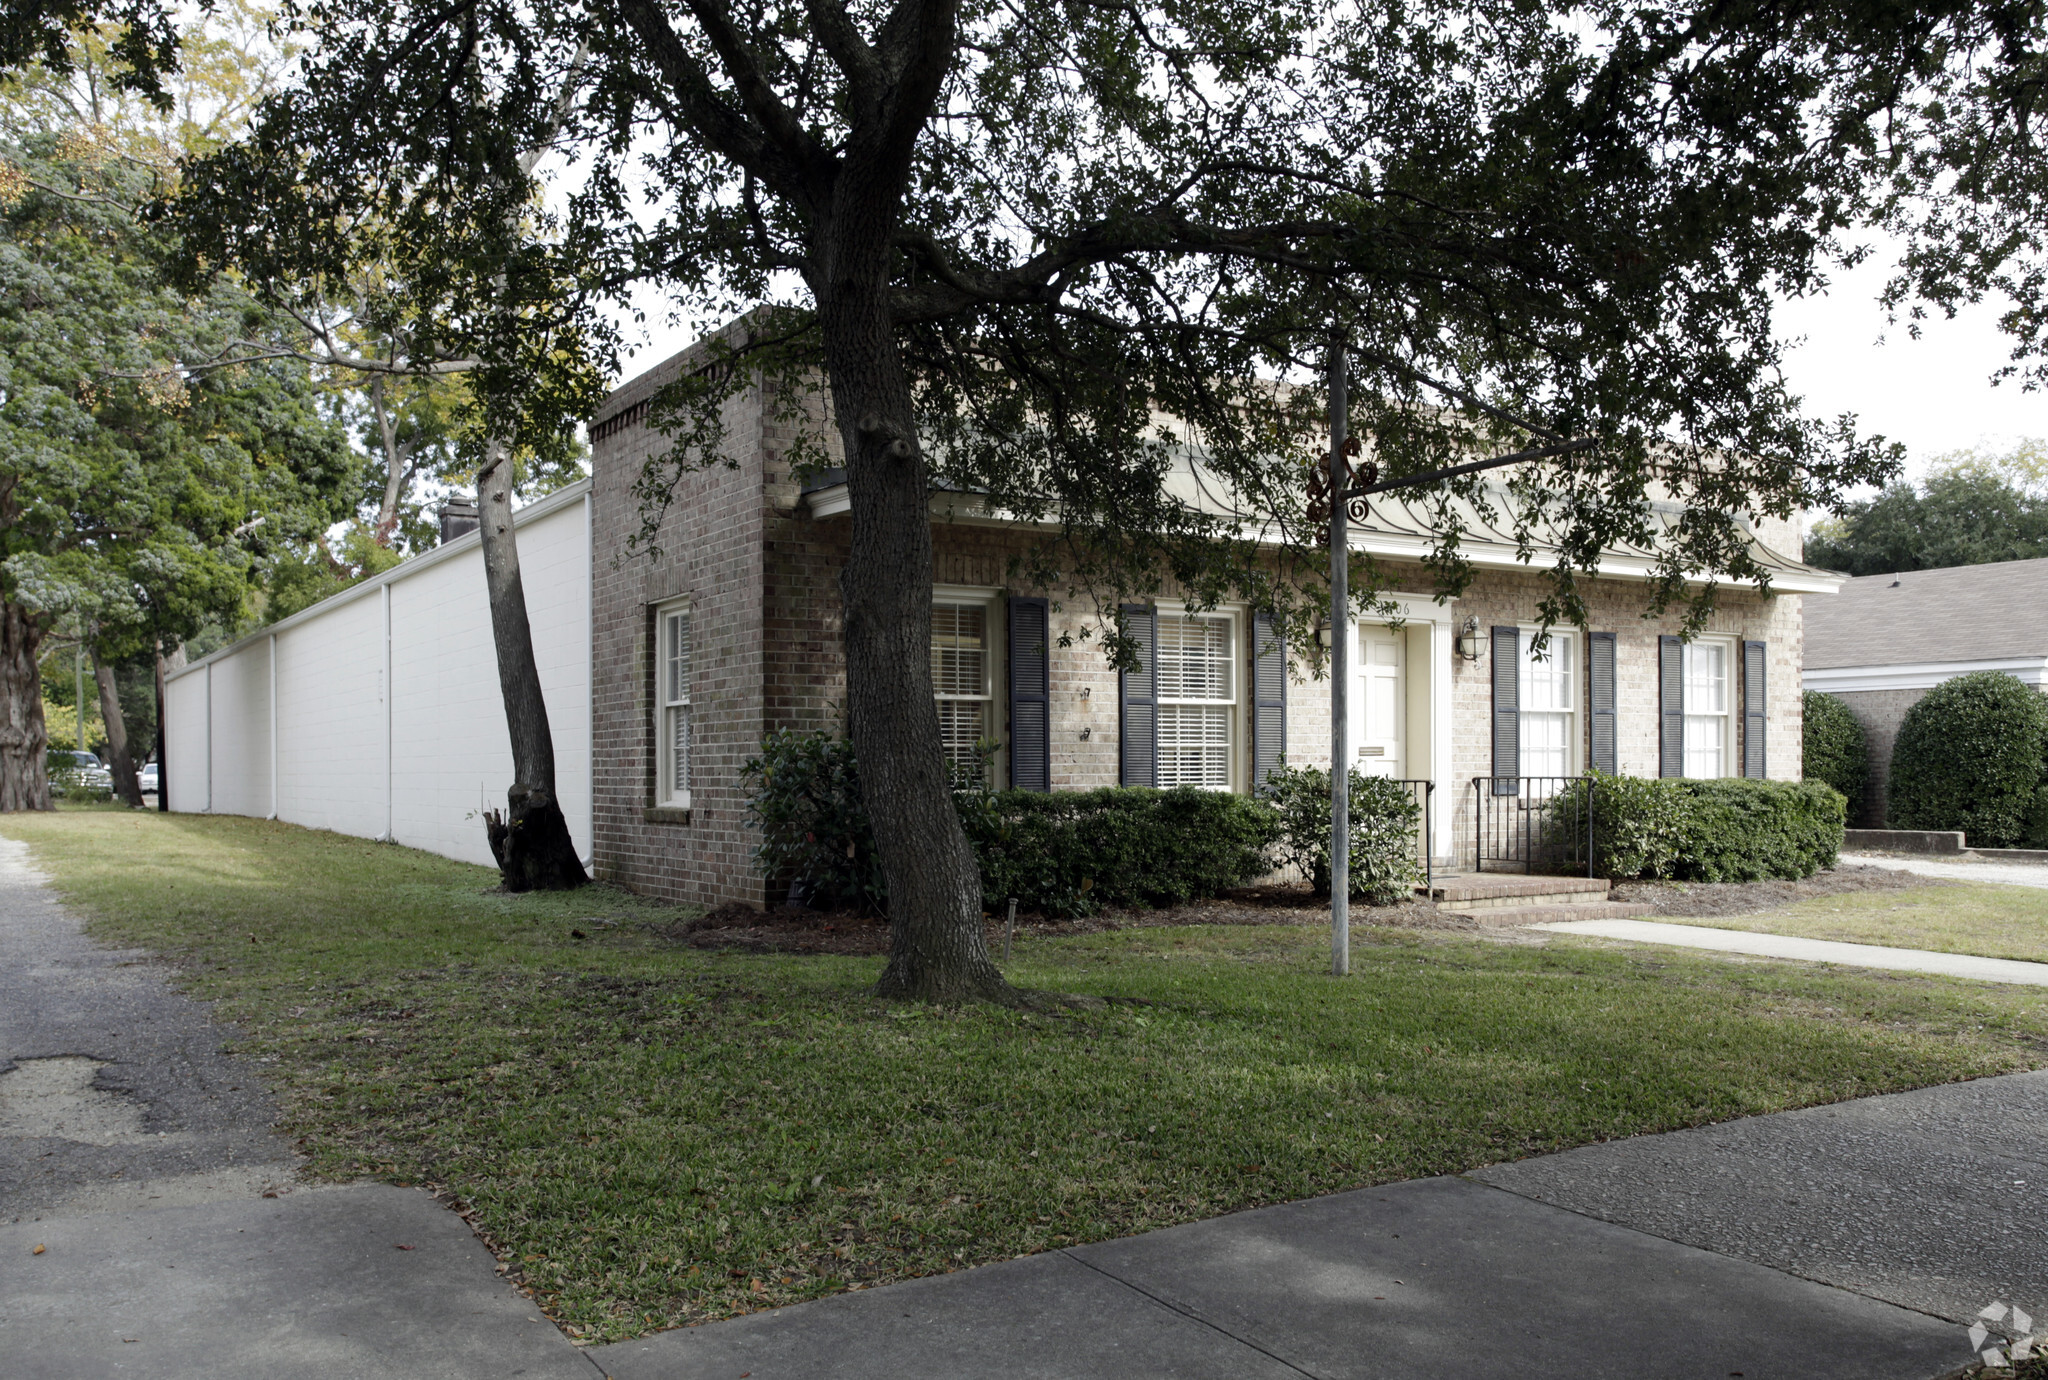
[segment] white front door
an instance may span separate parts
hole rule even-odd
[[[1383,625],[1363,624],[1359,625],[1358,678],[1354,688],[1357,708],[1352,717],[1356,768],[1365,776],[1404,777],[1403,729],[1406,713],[1403,670],[1403,637]]]

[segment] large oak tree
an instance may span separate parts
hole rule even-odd
[[[1585,4],[1275,0],[582,0],[541,11],[502,1],[305,0],[289,14],[321,39],[296,90],[273,101],[229,190],[319,164],[322,184],[434,183],[448,196],[535,194],[512,152],[548,127],[577,172],[549,272],[597,292],[652,279],[705,319],[767,305],[727,340],[737,366],[680,380],[665,402],[693,443],[649,468],[650,509],[678,470],[717,459],[713,408],[723,391],[765,374],[792,388],[821,373],[852,498],[852,550],[842,578],[850,719],[892,907],[885,995],[1008,997],[983,947],[977,873],[948,799],[924,648],[933,564],[928,499],[940,480],[1057,527],[1031,571],[1108,597],[1176,584],[1198,600],[1232,593],[1288,604],[1241,518],[1178,505],[1159,481],[1189,451],[1235,506],[1292,542],[1308,539],[1301,490],[1321,411],[1311,369],[1334,330],[1353,352],[1353,429],[1367,439],[1382,483],[1419,482],[1440,516],[1433,566],[1447,590],[1463,583],[1461,500],[1553,552],[1545,617],[1572,619],[1604,545],[1650,538],[1654,495],[1684,503],[1647,600],[1706,609],[1716,573],[1761,584],[1745,519],[1830,503],[1848,485],[1885,477],[1893,455],[1852,428],[1806,418],[1782,381],[1772,302],[1815,289],[1857,225],[1888,219],[1946,248],[1908,289],[1965,292],[2034,252],[2027,237],[1947,246],[1936,189],[1957,158],[2000,159],[1994,194],[2029,207],[2043,16],[2029,4]],[[1499,485],[1444,469],[1501,452],[1528,457]],[[565,114],[558,95],[572,70],[582,93]],[[502,340],[477,349],[508,364],[518,353]]]

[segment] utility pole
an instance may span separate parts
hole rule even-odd
[[[1333,337],[1329,353],[1329,539],[1331,562],[1331,848],[1330,852],[1332,973],[1341,977],[1349,972],[1348,860],[1349,811],[1348,682],[1348,537],[1349,471],[1345,451],[1348,407],[1345,346],[1341,337]]]

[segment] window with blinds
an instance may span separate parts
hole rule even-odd
[[[989,636],[989,606],[984,602],[934,602],[931,619],[931,674],[937,705],[942,749],[950,770],[958,779],[981,782],[986,763],[980,746],[992,737],[991,714],[993,691]]]
[[[1553,630],[1540,657],[1534,647],[1536,633],[1526,629],[1521,632],[1518,689],[1520,775],[1527,777],[1566,777],[1574,774],[1577,702],[1576,643],[1574,636]]]
[[[1237,689],[1233,619],[1225,616],[1159,614],[1155,663],[1157,706],[1157,785],[1162,788],[1189,786],[1219,790],[1230,790]]]
[[[1683,700],[1683,775],[1696,779],[1713,779],[1729,774],[1730,744],[1729,645],[1718,641],[1699,640],[1684,646],[1682,654]]]
[[[660,805],[687,808],[690,802],[692,733],[691,708],[691,616],[687,605],[661,608],[656,615],[656,655],[657,680],[655,736],[657,761],[657,801]]]

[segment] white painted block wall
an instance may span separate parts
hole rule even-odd
[[[171,810],[249,815],[399,843],[470,862],[491,864],[480,811],[504,806],[512,770],[478,540],[472,533],[218,652],[173,675],[166,684],[167,782]],[[526,507],[516,518],[528,613],[556,752],[558,793],[577,848],[586,859],[591,854],[590,671],[590,539],[586,481]],[[275,695],[275,773],[271,760]]]

